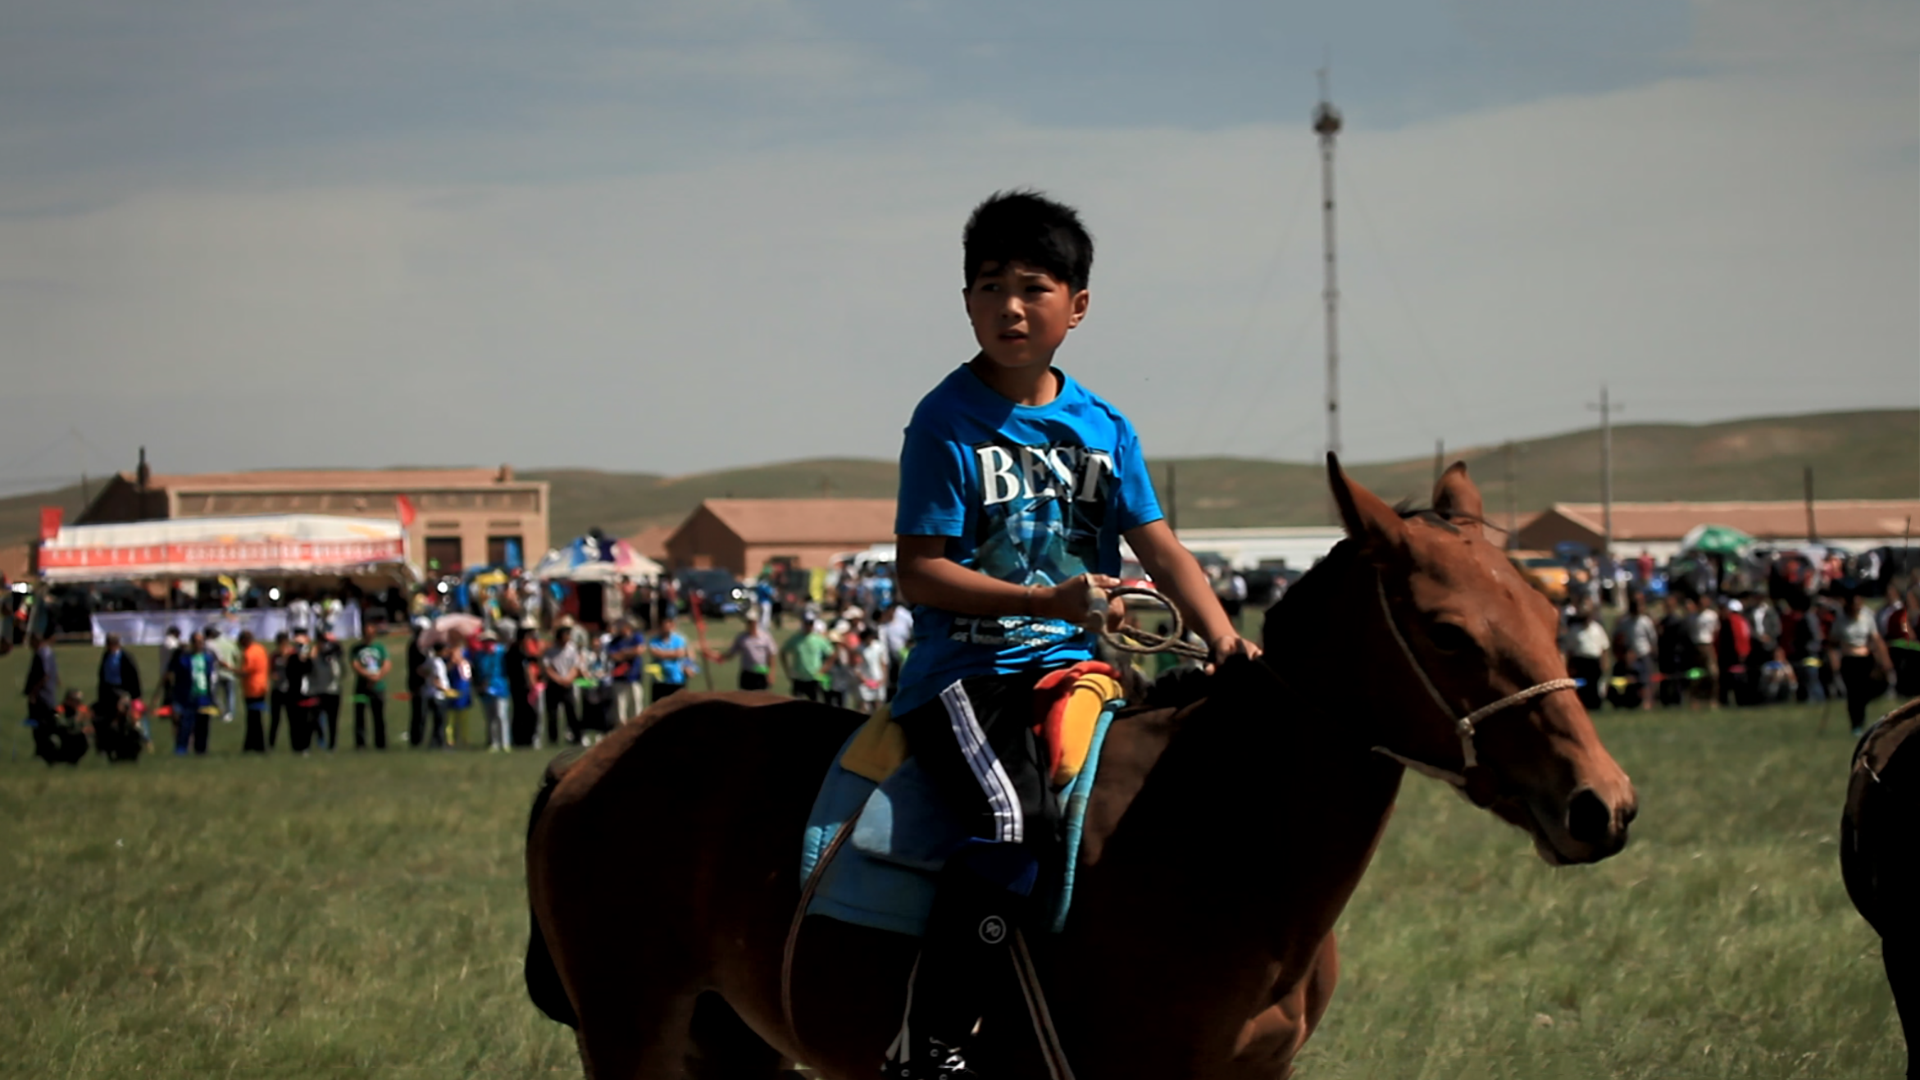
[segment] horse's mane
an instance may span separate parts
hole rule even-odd
[[[1327,611],[1335,579],[1347,570],[1357,555],[1358,547],[1349,540],[1341,540],[1329,554],[1289,587],[1278,604],[1268,610],[1262,633],[1262,650],[1269,655],[1259,662],[1274,665],[1283,657],[1299,650],[1298,639],[1325,633],[1317,613]],[[1152,709],[1184,707],[1210,695],[1218,678],[1197,667],[1168,673],[1155,680],[1141,706]],[[1301,616],[1276,618],[1271,616],[1277,611],[1284,616]],[[1312,610],[1316,614],[1302,614],[1303,610]]]
[[[1323,619],[1333,604],[1332,595],[1338,580],[1348,574],[1359,556],[1359,546],[1350,539],[1342,539],[1328,554],[1288,588],[1279,602],[1270,609],[1263,628],[1262,649],[1277,661],[1283,657],[1307,651],[1308,642],[1321,637],[1328,631]]]
[[[1146,709],[1182,708],[1208,696],[1211,692],[1215,677],[1198,667],[1169,672],[1156,678],[1149,689],[1142,705]]]

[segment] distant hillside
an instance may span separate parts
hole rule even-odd
[[[1644,424],[1614,427],[1615,498],[1621,501],[1783,499],[1801,498],[1803,467],[1813,466],[1818,498],[1909,497],[1920,493],[1920,411],[1885,410],[1742,420],[1708,425]],[[529,474],[552,481],[554,535],[573,535],[595,523],[615,535],[630,535],[646,525],[676,523],[705,497],[893,496],[897,473],[891,461],[821,459],[665,479],[648,475],[568,471]],[[1182,528],[1326,523],[1329,514],[1323,468],[1318,464],[1227,458],[1151,460],[1155,484],[1164,502],[1172,466]],[[1513,444],[1513,502],[1521,515],[1559,501],[1600,500],[1600,436],[1597,428]],[[1351,471],[1360,481],[1389,499],[1427,496],[1434,473],[1431,457],[1352,466]],[[1506,452],[1499,446],[1449,450],[1448,460],[1466,460],[1496,519],[1507,511]]]
[[[850,459],[816,459],[668,478],[641,473],[610,473],[587,470],[557,470],[519,473],[520,477],[551,482],[551,534],[557,539],[575,536],[596,525],[615,536],[629,536],[650,524],[677,524],[706,498],[892,497],[896,494],[897,468],[893,461]]]
[[[1802,467],[1812,465],[1820,498],[1888,498],[1920,495],[1920,411],[1882,410],[1741,420],[1707,425],[1651,424],[1621,425],[1614,429],[1615,497],[1621,501],[1670,500],[1798,499],[1802,493]],[[552,483],[552,533],[559,540],[598,525],[614,536],[629,535],[651,524],[675,524],[708,497],[892,497],[896,492],[897,467],[889,460],[819,459],[672,477],[587,470],[551,470],[520,474]],[[1175,473],[1179,525],[1189,527],[1324,523],[1329,519],[1324,474],[1319,464],[1226,458],[1200,458],[1150,462],[1162,500],[1167,497],[1169,466]],[[1514,443],[1512,499],[1522,515],[1557,501],[1597,501],[1600,497],[1599,431],[1588,430]],[[41,504],[65,505],[69,520],[82,508],[77,486],[0,500],[0,545],[35,537]],[[1357,478],[1388,499],[1427,496],[1434,471],[1431,458],[1350,466]],[[1449,449],[1449,459],[1466,459],[1496,521],[1507,511],[1506,454],[1500,446]]]
[[[1818,498],[1884,498],[1920,496],[1920,411],[1887,410],[1742,420],[1708,425],[1648,424],[1613,428],[1614,496],[1618,501],[1799,499],[1803,494],[1803,467],[1812,466]],[[1323,474],[1317,466],[1232,459],[1176,461],[1180,524],[1185,527],[1321,523],[1328,515]],[[1597,502],[1601,497],[1600,433],[1596,428],[1513,444],[1512,500],[1521,515],[1557,502]],[[1385,498],[1426,497],[1433,478],[1433,460],[1427,458],[1350,466],[1351,474]],[[1465,460],[1497,520],[1507,510],[1507,452],[1499,446],[1449,449],[1448,460]],[[1167,462],[1155,462],[1155,482],[1164,494]]]
[[[0,547],[38,539],[41,507],[50,505],[61,506],[65,512],[65,520],[71,522],[84,508],[81,486],[77,483],[71,486],[50,491],[35,492],[0,499]],[[91,486],[91,492],[97,494],[105,479],[96,479]]]

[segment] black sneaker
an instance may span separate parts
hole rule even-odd
[[[883,1080],[976,1080],[978,1074],[968,1068],[961,1050],[936,1040],[929,1040],[919,1048],[919,1053],[905,1063],[891,1060],[884,1062],[881,1073]]]

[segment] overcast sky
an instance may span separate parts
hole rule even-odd
[[[144,443],[160,471],[409,463],[576,465],[673,473],[813,455],[892,456],[914,401],[973,350],[960,299],[960,228],[971,205],[996,188],[1032,184],[1081,207],[1098,241],[1091,312],[1058,361],[1134,417],[1150,454],[1307,458],[1324,444],[1315,70],[1331,57],[1334,97],[1348,118],[1339,153],[1345,449],[1373,460],[1583,427],[1602,380],[1635,420],[1699,420],[1843,408],[1920,406],[1920,8],[1910,0],[1618,0],[1256,2],[623,0],[0,0],[0,486],[16,491],[128,465]]]

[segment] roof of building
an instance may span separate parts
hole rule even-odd
[[[811,499],[707,499],[701,504],[746,543],[842,544],[859,545],[893,539],[896,504],[892,499],[819,498]]]
[[[667,543],[678,526],[655,524],[647,527],[623,539],[637,553],[656,561],[664,561],[667,556]]]
[[[1713,524],[1735,527],[1759,539],[1803,539],[1809,534],[1805,503],[1793,501],[1759,502],[1669,502],[1659,503],[1615,502],[1612,508],[1613,535],[1616,542],[1677,540],[1696,525]],[[1920,519],[1920,499],[1912,500],[1815,500],[1815,522],[1822,537],[1901,539],[1913,519]],[[1549,510],[1598,534],[1604,531],[1604,508],[1598,503],[1556,503]]]
[[[269,470],[228,473],[178,474],[151,474],[148,481],[149,490],[227,490],[250,489],[299,490],[378,489],[412,489],[428,487],[471,487],[513,482],[511,469],[464,468],[458,469],[326,470]],[[117,476],[129,485],[137,484],[137,475],[124,471]]]

